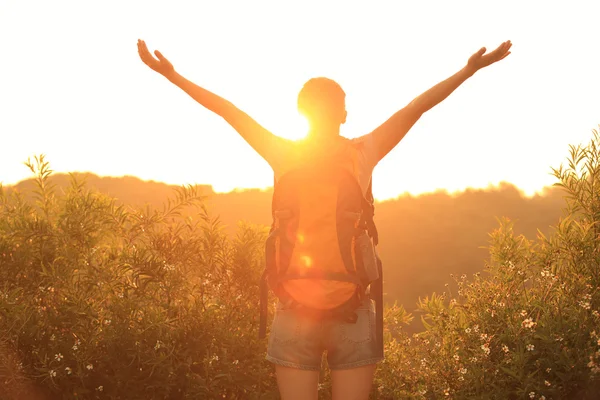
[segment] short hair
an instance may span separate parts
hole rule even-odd
[[[344,104],[346,94],[338,83],[331,79],[323,77],[317,77],[309,80],[304,84],[298,95],[297,103],[298,111],[309,119],[318,115],[328,115],[329,113],[338,111]]]

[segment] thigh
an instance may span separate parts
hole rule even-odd
[[[344,370],[332,370],[331,373],[333,400],[367,400],[371,390],[374,374],[376,368],[375,364]]]
[[[282,400],[317,400],[318,394],[319,371],[307,370],[285,367],[280,365],[276,365],[276,376],[280,394]]]

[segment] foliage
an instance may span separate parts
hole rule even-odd
[[[274,394],[275,386],[272,371],[264,359],[265,342],[256,339],[258,282],[262,269],[262,242],[265,237],[265,229],[242,225],[236,237],[231,240],[222,232],[218,220],[210,218],[202,207],[195,187],[181,187],[161,210],[135,209],[115,205],[114,199],[88,189],[74,178],[68,192],[58,195],[47,181],[51,171],[43,156],[28,164],[37,177],[36,202],[29,205],[18,192],[0,198],[0,398],[21,399],[36,386],[46,398],[182,399],[191,398],[249,398]],[[182,209],[197,208],[197,218],[181,218]]]
[[[566,193],[566,211],[550,236],[539,234],[537,240],[531,241],[513,232],[513,223],[505,218],[500,221],[500,227],[490,234],[490,259],[485,268],[485,275],[477,273],[469,280],[466,275],[454,278],[455,286],[443,294],[422,299],[418,305],[427,330],[411,337],[406,335],[387,341],[387,359],[377,376],[378,398],[534,399],[595,398],[600,389],[600,241],[598,226],[600,218],[600,136],[596,130],[588,147],[572,146],[568,166],[552,170]]]

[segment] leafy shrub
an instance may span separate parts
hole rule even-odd
[[[377,373],[378,398],[525,399],[572,399],[596,398],[600,392],[600,201],[600,136],[596,130],[588,147],[572,146],[567,166],[552,170],[566,192],[566,208],[564,216],[548,237],[540,234],[535,242],[513,233],[513,223],[505,219],[500,221],[500,227],[490,234],[490,259],[485,268],[485,276],[478,273],[470,279],[464,276],[454,278],[455,285],[442,295],[434,295],[420,301],[419,306],[427,330],[412,337],[388,335],[386,363]],[[387,327],[394,325],[388,320]]]
[[[42,156],[28,165],[37,177],[36,201],[32,205],[22,194],[0,195],[0,398],[18,399],[34,395],[33,388],[46,398],[182,399],[189,398],[252,398],[258,395],[272,396],[276,389],[272,370],[264,359],[265,343],[256,339],[258,282],[262,269],[262,244],[266,229],[242,225],[236,237],[230,239],[223,233],[218,220],[208,216],[195,187],[181,187],[161,210],[133,209],[115,205],[115,201],[102,194],[87,190],[83,182],[73,181],[67,193],[57,195],[48,180],[51,170]],[[182,218],[182,210],[196,208],[197,218]]]

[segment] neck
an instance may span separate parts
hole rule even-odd
[[[340,137],[340,125],[336,126],[311,126],[308,133],[307,137],[321,140],[325,139],[325,140]]]

